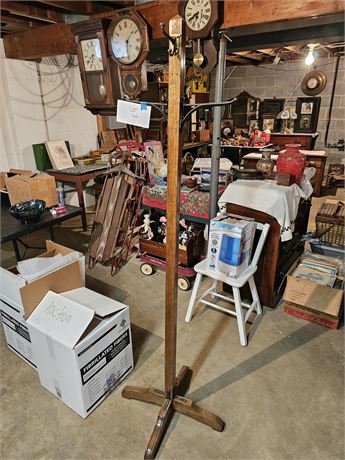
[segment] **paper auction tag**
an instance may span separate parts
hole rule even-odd
[[[119,122],[132,125],[137,126],[144,128],[149,128],[150,119],[151,111],[151,107],[144,103],[135,103],[121,100],[117,100],[117,115],[116,119],[118,123]]]

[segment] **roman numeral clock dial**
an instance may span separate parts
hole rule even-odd
[[[144,20],[137,12],[131,11],[124,15],[120,15],[113,19],[108,30],[108,45],[111,56],[118,64],[121,77],[121,84],[123,92],[130,98],[134,98],[143,90],[147,89],[145,60],[148,52],[148,37],[147,26]]]
[[[186,22],[187,36],[192,39],[199,38],[207,38],[209,35],[215,23],[218,19],[218,2],[214,0],[187,0],[182,5],[182,15]]]

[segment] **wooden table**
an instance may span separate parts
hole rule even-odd
[[[306,165],[308,167],[314,167],[316,170],[314,177],[310,181],[313,187],[314,191],[314,195],[318,197],[321,195],[321,190],[323,179],[326,162],[329,153],[323,151],[303,150],[300,151],[305,154],[307,158]],[[258,161],[261,157],[261,154],[255,153],[250,153],[243,157],[244,164],[244,168],[249,169],[255,169]],[[278,155],[271,155],[271,157],[275,162],[278,156]]]
[[[47,210],[42,214],[39,221],[25,224],[11,216],[9,212],[9,207],[10,205],[2,201],[1,204],[1,244],[10,241],[12,241],[17,261],[22,259],[18,246],[18,240],[26,247],[23,257],[29,247],[19,239],[22,237],[44,228],[49,228],[51,238],[54,242],[54,235],[53,226],[71,218],[79,216],[82,216],[82,208],[71,206],[66,206],[66,212],[64,213],[53,215]]]
[[[77,167],[73,168],[69,168],[64,170],[48,170],[45,172],[55,177],[56,181],[64,183],[71,183],[75,185],[78,197],[79,205],[81,209],[81,214],[83,230],[86,231],[87,229],[87,223],[85,209],[84,197],[83,193],[86,187],[87,182],[94,179],[102,173],[108,167],[104,166],[99,166],[94,169],[85,169],[83,172],[83,169]]]

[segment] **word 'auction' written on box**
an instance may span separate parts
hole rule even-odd
[[[144,128],[149,128],[150,119],[151,111],[151,107],[144,103],[136,103],[119,100],[117,102],[117,116],[116,120],[119,122],[136,126]]]

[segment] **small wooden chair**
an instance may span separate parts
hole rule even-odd
[[[261,234],[251,261],[250,265],[242,272],[238,278],[230,278],[220,274],[216,274],[208,270],[207,265],[207,259],[198,263],[194,268],[197,274],[186,314],[185,321],[190,322],[192,318],[194,309],[199,302],[209,306],[219,311],[224,312],[236,317],[238,326],[240,341],[242,346],[247,346],[247,337],[245,329],[245,325],[251,313],[255,310],[258,315],[262,313],[261,305],[255,284],[254,275],[257,269],[257,265],[270,227],[270,225],[256,222],[256,229],[261,230]],[[197,295],[201,280],[203,275],[213,279],[212,286],[208,289],[197,299]],[[252,303],[250,304],[241,300],[240,288],[244,286],[248,282],[252,297]],[[232,287],[233,295],[225,295],[217,293],[217,282],[220,281]],[[215,297],[227,302],[234,303],[235,307],[235,311],[226,308],[212,302]],[[207,296],[211,296],[211,300],[204,300]],[[247,308],[247,311],[244,315],[243,308]]]

